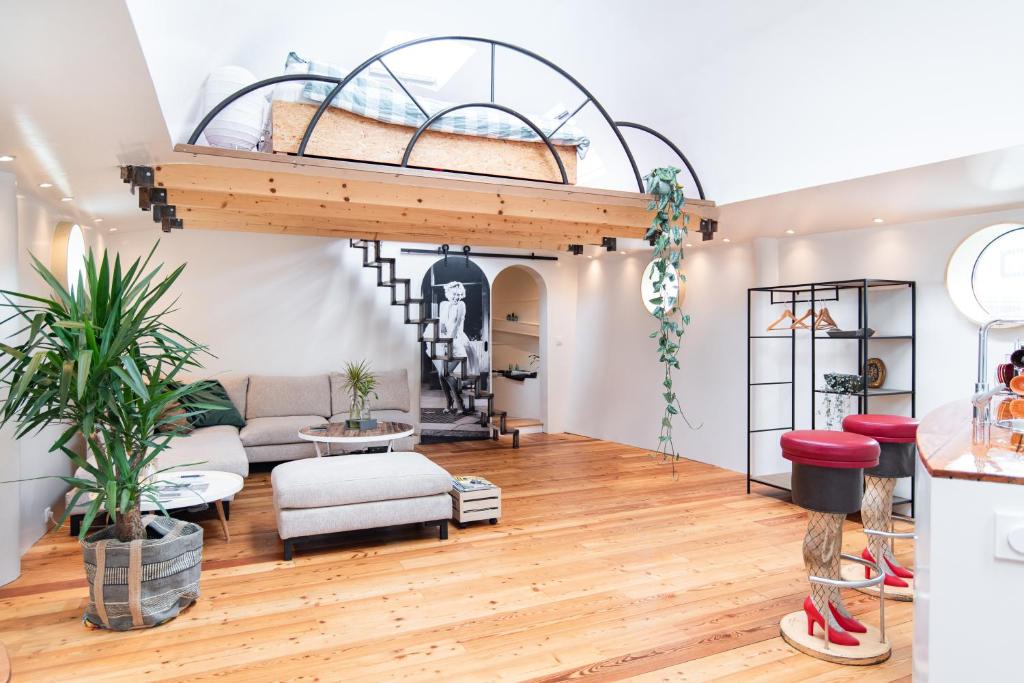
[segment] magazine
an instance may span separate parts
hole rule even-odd
[[[460,492],[466,492],[484,490],[498,487],[483,477],[472,475],[453,477],[453,487]]]

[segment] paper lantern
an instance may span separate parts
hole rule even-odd
[[[264,122],[267,110],[266,94],[261,91],[254,91],[233,102],[217,115],[204,132],[207,141],[211,146],[251,151],[256,150],[260,143],[264,132]],[[223,66],[213,70],[210,74],[204,86],[204,101],[203,116],[225,99],[239,90],[255,82],[256,78],[246,69],[236,66]]]

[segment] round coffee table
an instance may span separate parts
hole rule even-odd
[[[239,474],[217,471],[189,470],[177,472],[166,472],[156,476],[159,501],[166,510],[186,508],[213,503],[220,521],[226,541],[230,539],[223,501],[237,493],[243,488],[244,480]],[[153,501],[143,498],[141,506],[142,511],[147,512],[156,511],[160,509]]]
[[[405,423],[386,421],[380,421],[375,428],[366,430],[350,429],[343,423],[328,423],[324,425],[315,425],[303,428],[298,431],[298,438],[314,443],[318,457],[331,454],[330,449],[331,444],[341,444],[352,446],[368,447],[386,444],[387,452],[392,452],[393,441],[411,436],[415,433],[414,426]],[[326,452],[322,452],[322,444],[326,444]]]

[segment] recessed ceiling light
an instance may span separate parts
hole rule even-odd
[[[627,252],[625,251],[620,251],[619,253],[622,255],[626,255]]]
[[[878,217],[874,218],[873,217],[873,222],[876,223],[883,223],[885,219]]]
[[[787,234],[791,234],[789,235],[795,234],[795,230],[791,229],[787,229],[785,232]]]
[[[588,255],[587,258],[589,259],[593,259],[593,256],[592,255]]]
[[[0,162],[9,162],[14,161],[16,157],[12,155],[4,154],[0,156]]]
[[[732,241],[728,238],[724,238],[723,241],[725,243],[729,243]]]
[[[689,248],[695,246],[691,243],[686,243],[685,246]]]
[[[119,229],[115,227],[113,227],[109,229],[109,232],[115,232]]]
[[[102,223],[104,219],[102,218],[96,218],[92,220],[95,223]]]
[[[69,196],[65,196],[61,198],[62,203],[63,202],[69,202],[73,201],[73,197]]]
[[[40,189],[41,188],[46,189],[53,187],[53,184],[48,182],[43,182],[39,184]]]

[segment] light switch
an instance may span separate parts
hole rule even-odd
[[[1018,514],[996,513],[995,558],[1024,562],[1024,515]]]

